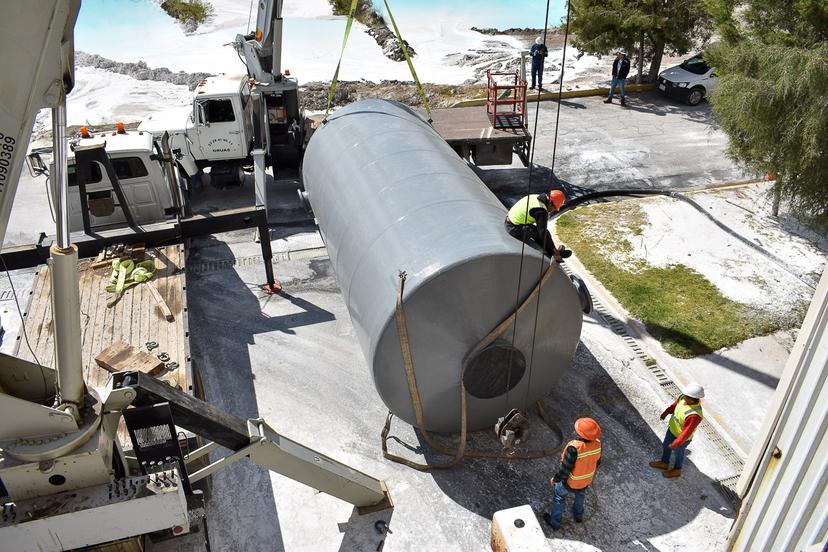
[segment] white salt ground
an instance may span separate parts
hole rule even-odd
[[[768,185],[759,184],[746,191],[740,189],[693,195],[695,199],[711,213],[739,233],[789,262],[787,270],[725,232],[687,203],[667,198],[644,199],[638,203],[649,221],[641,236],[627,236],[633,247],[631,258],[644,260],[650,265],[664,267],[674,264],[682,264],[699,272],[720,289],[723,295],[733,300],[779,315],[787,315],[803,303],[809,301],[813,291],[790,272],[803,276],[821,273],[826,260],[826,253],[805,240],[781,231],[776,223],[762,211],[751,213],[744,209],[756,208],[756,199]]]
[[[121,62],[143,61],[153,68],[165,67],[177,71],[241,74],[246,70],[233,48],[228,44],[255,25],[255,13],[251,14],[249,0],[211,0],[214,15],[193,33],[185,33],[183,27],[162,14],[152,20],[130,22],[132,31],[119,34],[118,41],[86,36],[78,36],[79,48]],[[496,59],[518,59],[522,45],[517,38],[506,36],[487,36],[468,29],[472,23],[457,16],[422,18],[411,12],[400,12],[397,21],[404,36],[418,51],[413,63],[422,82],[458,84],[475,78]],[[192,99],[185,89],[164,82],[142,81],[80,67],[76,74],[76,87],[69,97],[69,124],[95,124],[139,120],[152,113],[187,103]],[[331,16],[331,7],[327,0],[285,2],[282,66],[301,82],[331,80],[338,59],[345,27],[345,17]],[[393,61],[385,57],[365,26],[355,22],[344,56],[339,76],[341,80],[412,80],[406,63]],[[575,59],[576,50],[569,48],[564,82],[574,81],[586,72],[594,71],[602,62],[591,55]],[[558,78],[561,58],[561,49],[551,50],[543,81],[549,85]],[[460,63],[468,53],[475,61],[464,64]],[[40,115],[39,123],[48,125],[48,116]]]

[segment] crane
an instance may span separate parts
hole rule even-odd
[[[263,0],[257,3],[256,30],[247,35],[237,35],[234,44],[235,49],[244,60],[251,82],[250,88],[253,119],[253,145],[251,153],[254,163],[254,173],[256,193],[256,204],[266,206],[265,179],[266,155],[270,155],[274,167],[279,164],[292,165],[298,164],[301,157],[304,138],[304,116],[299,107],[298,96],[298,82],[282,73],[281,65],[283,20],[281,14],[284,0]]]
[[[0,502],[3,506],[0,537],[4,550],[63,550],[98,544],[158,531],[172,536],[186,534],[199,517],[193,513],[203,507],[203,498],[192,484],[243,458],[368,510],[381,509],[392,505],[385,483],[280,435],[262,419],[241,419],[140,372],[114,372],[103,389],[87,386],[82,370],[77,246],[72,244],[69,229],[66,118],[66,97],[74,86],[74,27],[81,5],[80,0],[36,0],[0,3],[0,59],[5,72],[0,88],[0,246],[6,231],[35,116],[39,108],[51,108],[52,120],[57,221],[56,243],[50,249],[56,370],[0,353]],[[180,448],[178,427],[204,439],[204,446],[185,455]],[[290,80],[261,82],[263,99],[276,90],[291,91]],[[116,432],[123,419],[133,446],[131,458],[123,451]],[[226,455],[197,469],[195,462],[220,447],[228,451]],[[264,49],[256,52],[257,59],[268,59]],[[260,107],[271,106],[265,98]]]

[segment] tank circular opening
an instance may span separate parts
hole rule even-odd
[[[502,395],[515,387],[524,375],[526,367],[525,357],[519,350],[506,343],[494,343],[481,351],[471,359],[463,375],[463,382],[468,393],[477,398],[488,399]],[[509,367],[511,362],[511,371]]]
[[[55,486],[59,486],[63,485],[66,481],[66,480],[65,476],[59,474],[55,474],[48,478],[49,483]]]

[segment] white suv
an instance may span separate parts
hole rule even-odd
[[[703,59],[701,53],[686,60],[678,66],[671,67],[660,73],[657,82],[658,91],[670,97],[684,101],[690,105],[694,106],[700,103],[708,93],[714,89],[718,80],[715,70],[709,67]]]

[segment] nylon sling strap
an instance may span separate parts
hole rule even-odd
[[[429,122],[432,121],[429,103],[426,95],[417,75],[406,46],[389,6],[387,0],[383,0],[387,11],[395,32],[396,37],[400,45],[416,86],[419,95],[427,113]],[[359,0],[352,0],[348,16],[346,27],[339,59],[334,75],[328,90],[327,104],[326,108],[325,119],[326,120],[332,106],[342,60],[346,46],[352,27],[355,13]]]
[[[460,381],[461,403],[461,432],[459,444],[456,450],[438,443],[425,428],[422,403],[417,386],[407,329],[403,300],[403,293],[406,276],[405,272],[400,272],[398,284],[395,319],[397,325],[409,392],[418,428],[429,446],[443,455],[453,456],[452,460],[446,463],[434,464],[423,464],[389,453],[387,447],[387,439],[393,414],[389,412],[381,434],[382,451],[385,458],[408,466],[421,471],[450,468],[459,463],[464,456],[494,459],[536,459],[558,454],[563,446],[563,432],[546,414],[539,400],[536,405],[540,416],[553,432],[559,434],[560,442],[556,448],[509,453],[495,450],[466,450],[467,440],[467,414],[466,389],[461,376]],[[469,353],[464,360],[461,373],[465,373],[466,368],[473,357],[503,334],[516,320],[518,315],[525,310],[547,282],[557,268],[553,263],[546,271],[541,279],[518,308],[477,344]]]
[[[384,0],[384,4],[387,11],[396,35],[413,78],[419,95],[424,106],[428,117],[428,121],[432,123],[432,120],[429,103],[427,98],[416,73],[414,66],[410,58],[405,42],[402,37],[389,6],[388,0]]]
[[[329,87],[325,117],[326,120],[332,105],[339,73],[342,60],[346,46],[351,30],[356,9],[358,4],[358,0],[352,0],[348,16],[346,27],[339,58],[333,78]]]

